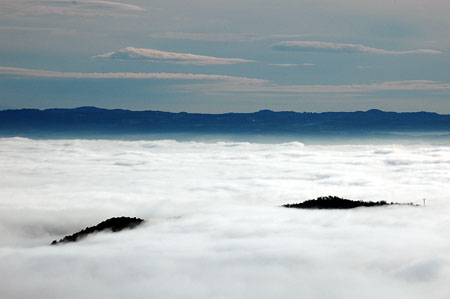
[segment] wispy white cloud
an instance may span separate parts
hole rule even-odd
[[[427,80],[415,80],[389,81],[377,83],[365,84],[329,85],[281,85],[262,79],[244,77],[210,74],[176,73],[144,73],[122,72],[98,73],[63,72],[11,67],[0,67],[0,75],[6,75],[14,77],[66,78],[71,79],[151,79],[184,80],[199,80],[228,81],[227,85],[219,82],[203,85],[204,89],[209,91],[234,93],[239,92],[253,92],[287,94],[318,93],[364,93],[382,91],[405,91],[409,90],[420,91],[432,90],[439,91],[450,91],[450,83],[445,83]],[[185,89],[190,89],[189,85],[183,85],[179,87]],[[199,90],[200,84],[196,84],[194,89]]]
[[[450,90],[450,83],[443,83],[425,80],[405,80],[403,81],[388,81],[379,83],[363,84],[335,85],[296,85],[284,86],[280,85],[272,86],[267,86],[263,88],[270,92],[312,93],[353,93],[364,92],[387,91],[416,90]]]
[[[300,65],[298,64],[267,64],[270,66],[286,67],[295,67]]]
[[[286,51],[295,51],[316,52],[339,53],[369,53],[373,54],[394,55],[419,54],[441,54],[442,52],[436,50],[428,49],[422,49],[402,51],[398,51],[388,50],[364,46],[365,45],[327,42],[311,41],[285,41],[276,43],[271,46],[273,50]]]
[[[13,9],[15,15],[31,16],[50,15],[97,16],[108,15],[112,16],[125,15],[131,13],[142,12],[146,10],[143,7],[136,5],[118,2],[106,1],[82,0],[71,1],[65,0],[43,1],[38,0],[34,1],[18,1],[13,5],[8,6]]]
[[[91,73],[69,72],[63,72],[44,70],[22,68],[10,67],[0,67],[0,75],[5,75],[25,77],[56,78],[85,79],[161,79],[184,80],[214,80],[233,81],[249,83],[264,83],[266,80],[243,77],[239,77],[223,75],[205,74],[179,73],[137,73],[129,72]]]
[[[95,7],[101,8],[105,7],[106,8],[112,8],[131,11],[145,11],[145,9],[137,5],[128,4],[124,3],[107,1],[95,1],[91,0],[93,1],[70,1],[73,3],[80,4],[89,5],[92,7],[97,6]]]
[[[221,42],[226,41],[243,42],[247,42],[263,40],[277,39],[300,38],[304,38],[310,35],[308,34],[269,34],[247,33],[198,33],[176,32],[166,32],[162,33],[153,33],[149,35],[151,38],[172,39],[178,39],[193,40],[204,41]]]
[[[216,64],[231,64],[251,62],[253,60],[249,60],[237,58],[223,58],[208,56],[187,53],[169,52],[152,49],[128,47],[123,49],[91,57],[94,58],[111,59],[128,60],[145,60],[159,62],[165,62],[183,64],[207,65]]]
[[[424,80],[406,80],[402,81],[388,81],[379,83],[363,84],[333,85],[281,85],[270,82],[266,82],[250,85],[243,82],[237,82],[227,85],[218,83],[206,85],[204,85],[205,90],[212,92],[225,93],[249,93],[274,94],[322,94],[327,93],[331,94],[354,93],[367,93],[381,91],[443,91],[447,92],[450,91],[450,83],[446,83]],[[191,88],[187,85],[179,88]],[[198,85],[194,88],[198,89]]]
[[[40,27],[20,26],[0,26],[0,30],[3,31],[19,31],[40,32],[47,32],[53,35],[70,35],[78,33],[78,31],[73,29],[65,29],[53,27]]]
[[[271,66],[285,67],[289,67],[304,66],[315,66],[315,64],[309,63],[305,63],[301,64],[267,64]]]

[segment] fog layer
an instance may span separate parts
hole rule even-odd
[[[38,140],[18,138],[0,138],[0,292],[0,298],[334,298],[450,299],[448,284],[450,275],[450,147],[399,145],[306,146],[298,142],[275,144],[177,142],[172,141]],[[278,206],[326,195],[334,195],[357,200],[421,203],[426,198],[426,207],[396,206],[334,211],[319,211],[287,209]],[[134,230],[112,234],[98,234],[73,245],[49,246],[50,242],[111,217],[122,215],[147,219],[146,224]]]

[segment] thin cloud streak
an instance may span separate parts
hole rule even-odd
[[[31,69],[11,67],[0,67],[0,75],[7,75],[25,77],[54,78],[81,79],[159,79],[182,80],[212,80],[235,81],[249,83],[264,83],[266,80],[243,77],[238,77],[223,75],[197,74],[187,73],[136,73],[128,72],[106,73],[91,73],[69,72],[63,72],[44,70]]]
[[[304,66],[315,66],[315,64],[309,63],[305,63],[301,64],[267,64],[270,66],[287,67]]]
[[[13,15],[22,16],[32,16],[55,15],[78,16],[84,16],[88,17],[99,16],[123,16],[132,13],[143,12],[147,9],[137,5],[123,3],[119,2],[105,1],[56,1],[19,1],[9,6],[14,11]]]
[[[203,85],[204,89],[211,92],[228,93],[255,93],[278,94],[317,94],[328,93],[332,94],[349,93],[366,93],[382,91],[446,91],[446,92],[450,91],[450,83],[443,83],[425,80],[405,80],[403,81],[388,81],[379,83],[365,84],[331,85],[280,85],[266,82],[262,84],[249,85],[244,83],[237,82],[230,85],[216,84]],[[193,89],[186,85],[178,88]],[[194,88],[198,90],[199,86],[197,84]]]
[[[287,94],[318,93],[365,93],[381,91],[424,91],[429,90],[450,92],[450,83],[445,83],[427,80],[416,80],[388,81],[379,83],[365,84],[329,85],[281,85],[262,79],[222,75],[182,73],[134,73],[130,72],[100,73],[62,72],[55,71],[10,67],[0,67],[0,75],[4,75],[12,77],[27,77],[50,78],[73,79],[156,79],[179,80],[200,80],[227,81],[227,84],[218,83],[198,84],[194,86],[186,85],[179,85],[178,89],[190,90],[194,89],[198,91],[202,90],[207,91],[237,93],[264,93]]]
[[[276,43],[271,46],[272,49],[278,51],[294,51],[315,52],[338,53],[366,53],[386,55],[396,55],[419,54],[429,54],[433,55],[442,54],[442,52],[436,50],[428,49],[422,49],[403,51],[398,51],[388,50],[364,46],[365,45],[327,42],[311,41],[285,41]]]
[[[197,33],[175,32],[166,32],[162,33],[153,33],[149,35],[150,38],[169,39],[176,39],[189,40],[202,41],[221,42],[225,41],[238,42],[249,42],[265,40],[276,39],[299,38],[304,38],[311,35],[309,34],[269,34],[247,33]]]
[[[19,31],[40,32],[47,32],[53,35],[71,35],[76,34],[79,32],[77,30],[73,29],[64,29],[53,27],[40,27],[20,26],[0,26],[0,31]]]
[[[145,9],[137,5],[128,4],[124,3],[115,2],[107,1],[81,1],[81,3],[85,3],[89,4],[102,6],[107,7],[116,8],[124,10],[137,11],[145,11]]]
[[[292,67],[299,66],[299,64],[267,64],[270,66],[286,67]]]
[[[208,56],[186,53],[171,52],[142,48],[127,47],[122,49],[104,54],[93,56],[92,58],[108,59],[113,60],[142,60],[158,62],[163,62],[183,64],[207,65],[224,64],[226,65],[231,64],[253,62],[252,60],[249,60],[237,58],[223,58]]]

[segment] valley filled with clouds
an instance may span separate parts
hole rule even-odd
[[[0,298],[74,298],[250,299],[287,298],[324,299],[449,299],[450,255],[450,133],[449,113],[450,1],[446,0],[304,0],[300,1],[236,0],[116,0],[0,0],[0,201]],[[357,201],[392,202],[401,204],[346,210],[317,210],[289,209],[282,207],[322,196],[336,196]],[[146,219],[139,227],[114,233],[101,233],[107,219],[122,216]],[[89,233],[94,234],[75,243],[50,246],[53,240],[74,240]],[[435,113],[386,113],[382,111]]]
[[[450,273],[450,202],[450,147],[423,144],[383,145],[306,145],[299,142],[268,144],[237,142],[200,142],[92,140],[34,140],[22,138],[1,138],[0,143],[0,198],[0,268],[4,274],[0,283],[0,298],[226,298],[367,298],[444,299],[449,297],[448,280]],[[282,204],[298,202],[324,195],[335,195],[356,200],[379,201],[422,204],[422,199],[427,198],[426,207],[398,206],[319,211],[281,208]],[[147,222],[136,229],[115,234],[101,233],[74,244],[49,246],[51,241],[112,217],[120,215],[145,218]]]

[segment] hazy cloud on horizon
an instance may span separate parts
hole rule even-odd
[[[272,49],[282,51],[302,51],[319,52],[342,53],[366,53],[388,55],[397,55],[420,54],[430,54],[434,55],[438,54],[442,54],[442,52],[436,50],[428,49],[419,49],[415,50],[399,51],[380,49],[366,46],[358,44],[349,44],[328,42],[310,41],[282,41],[284,42],[279,42],[272,45]]]
[[[114,73],[89,73],[67,72],[61,72],[45,70],[28,69],[12,67],[0,67],[0,75],[5,75],[29,77],[54,78],[85,79],[156,79],[189,80],[216,80],[235,81],[251,83],[262,83],[266,80],[249,78],[237,77],[222,75],[199,74],[165,73],[132,73],[128,72]]]
[[[185,64],[205,65],[218,64],[231,64],[252,62],[254,61],[238,58],[223,58],[208,56],[186,53],[180,53],[163,51],[152,49],[146,49],[130,47],[126,47],[117,51],[110,52],[94,56],[91,58],[109,59],[113,60],[117,59],[124,60],[144,60],[158,62],[163,62]]]

